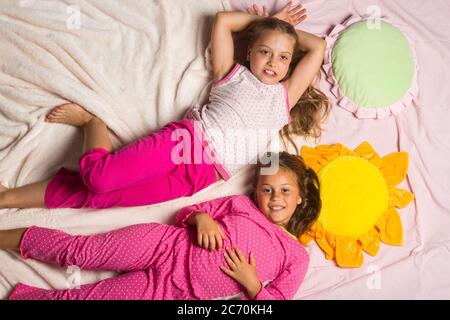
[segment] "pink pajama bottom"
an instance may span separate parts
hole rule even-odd
[[[55,263],[66,268],[71,266],[86,270],[105,270],[123,272],[119,276],[103,280],[93,284],[81,285],[68,280],[65,289],[57,290],[48,290],[33,287],[18,283],[9,298],[13,300],[51,300],[55,299],[106,300],[145,300],[194,299],[188,277],[188,260],[190,229],[176,227],[162,224],[151,223],[131,226],[113,231],[108,233],[89,236],[71,236],[61,231],[35,227],[28,228],[22,240],[20,248],[23,259],[31,258],[45,262]],[[68,273],[67,278],[72,274]]]
[[[113,153],[101,148],[97,148],[84,153],[79,162],[80,173],[62,167],[48,185],[45,194],[45,207],[50,208],[101,208],[139,206],[162,202],[184,196],[189,196],[203,189],[217,181],[215,166],[207,159],[200,159],[194,154],[194,150],[201,149],[201,155],[205,154],[202,143],[197,141],[192,120],[187,119],[177,122],[171,122],[161,129]],[[175,153],[177,159],[183,159],[183,163],[177,164],[173,157]]]

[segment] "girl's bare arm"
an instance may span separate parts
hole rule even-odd
[[[293,108],[305,91],[309,86],[319,71],[323,61],[326,48],[326,41],[310,33],[299,30],[296,30],[299,39],[301,51],[305,52],[304,56],[297,65],[293,71],[290,77],[286,82],[288,90],[290,108]]]
[[[212,61],[212,65],[214,81],[220,80],[230,71],[234,64],[234,45],[232,35],[233,32],[237,32],[244,29],[253,21],[261,18],[261,17],[242,12],[220,12],[216,14],[216,18],[213,26],[211,39]]]

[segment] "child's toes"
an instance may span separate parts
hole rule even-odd
[[[63,112],[61,110],[55,109],[51,111],[49,115],[50,116],[54,117],[59,115]]]
[[[48,115],[47,115],[46,119],[50,121],[54,120],[56,117],[57,116],[53,113],[52,113]]]

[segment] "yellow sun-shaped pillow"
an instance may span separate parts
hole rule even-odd
[[[380,241],[391,245],[402,245],[402,227],[400,217],[395,208],[403,208],[414,199],[413,193],[394,187],[406,177],[408,162],[408,154],[404,152],[397,152],[381,158],[367,141],[352,151],[340,144],[319,146],[315,148],[302,147],[302,156],[306,164],[318,174],[321,190],[322,208],[319,217],[310,230],[303,234],[299,239],[303,244],[309,243],[313,238],[324,252],[327,259],[334,259],[339,267],[360,267],[363,262],[362,250],[373,256],[379,251]]]

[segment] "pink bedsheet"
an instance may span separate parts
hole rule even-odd
[[[339,107],[334,107],[329,119],[324,126],[326,130],[320,142],[324,144],[341,143],[352,149],[367,139],[381,156],[398,151],[408,151],[410,158],[408,176],[400,187],[413,191],[417,199],[407,207],[399,211],[403,224],[404,244],[401,248],[383,244],[376,258],[364,255],[365,263],[360,269],[339,269],[334,263],[324,259],[324,255],[316,245],[310,246],[311,264],[305,281],[296,295],[296,299],[450,299],[450,293],[450,135],[450,66],[450,24],[445,16],[450,10],[450,0],[421,1],[417,0],[301,0],[309,16],[298,28],[323,36],[336,24],[341,22],[351,14],[367,15],[378,9],[393,22],[402,24],[412,41],[417,55],[419,68],[418,78],[420,90],[419,99],[397,116],[379,120],[361,120]],[[253,3],[266,4],[271,12],[283,6],[287,1],[254,1],[230,0],[234,10],[242,10]],[[328,84],[322,77],[321,88],[335,103]]]

